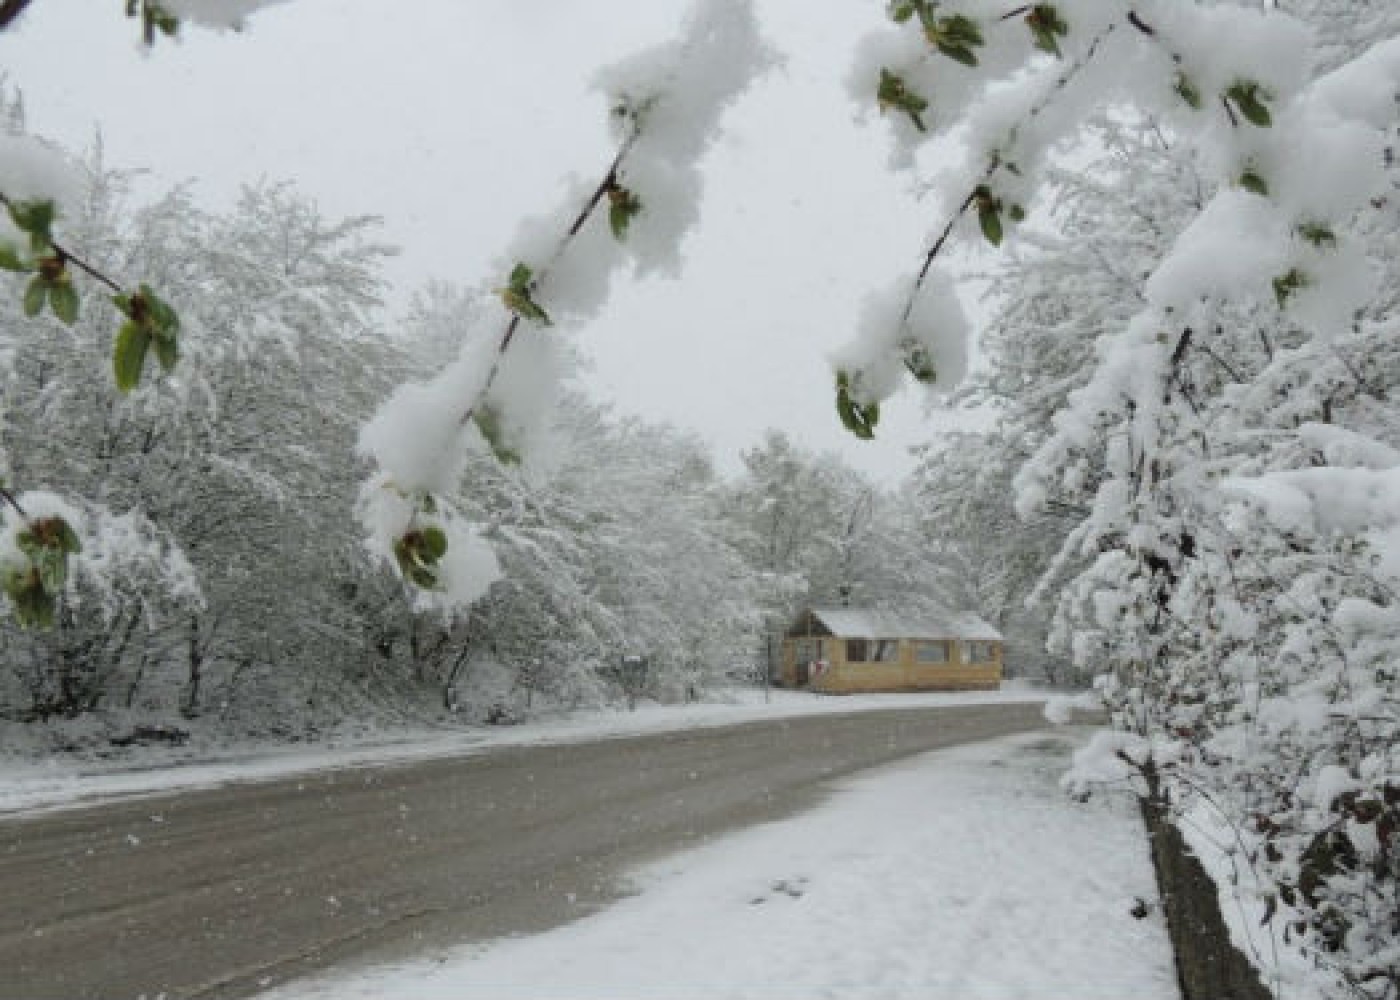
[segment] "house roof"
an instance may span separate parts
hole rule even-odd
[[[1002,641],[1003,635],[991,625],[973,614],[944,612],[914,616],[886,613],[878,610],[842,607],[838,608],[814,608],[809,612],[819,620],[836,636],[846,638],[903,638],[958,639],[984,641]]]

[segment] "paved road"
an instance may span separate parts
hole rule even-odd
[[[538,930],[584,914],[616,896],[618,873],[641,861],[736,827],[790,813],[818,799],[826,780],[917,752],[1042,727],[1038,704],[891,711],[803,718],[566,746],[510,749],[456,759],[320,773],[313,776],[176,794],[0,823],[0,998],[245,997],[272,983],[339,963],[390,958],[453,942]]]

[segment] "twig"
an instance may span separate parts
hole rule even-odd
[[[71,263],[87,275],[105,286],[115,294],[122,294],[126,291],[120,284],[58,242],[50,240],[49,245],[57,257],[65,263]],[[9,197],[0,191],[0,204],[8,210],[14,210],[15,202]],[[0,23],[2,29],[4,23]]]
[[[603,177],[570,225],[551,259],[556,261],[565,251],[609,193],[617,187],[622,164],[640,137],[640,124],[634,118],[630,131],[616,152]],[[474,418],[478,407],[498,377],[501,365],[521,324],[521,316],[513,313],[502,332],[490,370],[479,394],[460,419],[459,426],[464,426]],[[535,280],[541,281],[548,275],[548,268],[543,268]]]
[[[17,512],[21,519],[27,524],[29,523],[29,518],[27,513],[19,503],[16,497],[7,487],[0,485],[0,499],[2,499]]]
[[[926,253],[921,268],[902,310],[899,328],[901,333],[907,325],[915,304],[935,260],[944,249],[957,223],[976,200],[978,191],[1003,164],[998,156],[994,155],[973,188],[955,211],[936,240]],[[1110,24],[1090,44],[1083,55],[1064,73],[1058,78],[1043,99],[1027,112],[1027,121],[1037,118],[1069,84],[1096,56],[1103,42],[1115,30],[1116,24]],[[1013,126],[1009,136],[1014,137],[1019,126]]]
[[[0,31],[8,29],[12,24],[25,10],[33,0],[3,0],[0,4]]]

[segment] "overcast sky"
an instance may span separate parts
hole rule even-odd
[[[596,68],[675,33],[687,6],[680,0],[301,0],[260,11],[239,34],[186,29],[182,40],[140,53],[137,26],[120,16],[120,5],[89,0],[44,0],[0,41],[0,65],[23,92],[32,130],[75,148],[85,146],[99,126],[112,164],[150,168],[159,182],[195,179],[197,196],[210,205],[226,205],[243,181],[291,178],[330,215],[381,214],[387,239],[404,249],[391,271],[399,303],[431,276],[473,287],[500,278],[486,271],[521,217],[554,208],[568,174],[596,178],[611,157],[602,99],[590,86]],[[707,184],[700,228],[689,237],[681,280],[622,283],[601,318],[575,335],[594,366],[587,385],[623,410],[697,429],[713,444],[722,469],[735,469],[738,454],[771,425],[812,449],[836,449],[854,464],[889,481],[910,467],[906,448],[966,419],[927,408],[914,390],[886,408],[877,443],[856,442],[835,417],[828,353],[849,336],[862,296],[915,264],[932,221],[910,193],[909,179],[890,172],[879,120],[861,121],[842,84],[855,40],[883,17],[884,0],[757,0],[765,31],[786,62],[735,106],[704,169]]]

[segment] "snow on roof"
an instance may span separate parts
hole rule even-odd
[[[857,638],[897,638],[960,639],[984,641],[1000,641],[1004,638],[992,625],[973,614],[943,612],[931,615],[912,616],[884,613],[876,609],[843,608],[811,608],[811,614],[821,621],[835,636]]]

